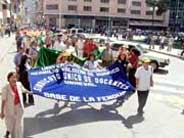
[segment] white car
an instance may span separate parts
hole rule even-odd
[[[154,70],[156,70],[160,67],[164,67],[169,65],[170,64],[170,60],[167,58],[161,57],[158,55],[154,54],[154,55],[146,50],[140,45],[137,45],[134,43],[126,41],[116,41],[114,42],[113,42],[110,44],[111,46],[113,58],[116,59],[118,55],[118,51],[120,47],[126,46],[129,49],[127,50],[131,50],[133,48],[137,49],[140,53],[140,61],[143,58],[149,58],[151,61],[151,63],[150,63]]]

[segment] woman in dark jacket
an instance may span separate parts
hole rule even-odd
[[[115,63],[120,64],[120,65],[122,68],[124,74],[121,74],[127,78],[127,70],[128,66],[127,55],[125,52],[121,52],[118,57],[118,58]],[[117,101],[115,103],[117,107],[121,106],[123,104],[124,100],[124,96],[120,96],[122,97],[117,98]]]
[[[19,80],[26,89],[30,91],[30,84],[28,78],[28,71],[30,68],[29,63],[28,65],[28,60],[29,60],[27,55],[23,55],[25,56],[22,56],[20,64],[18,68],[18,74]],[[28,94],[28,103],[30,104],[34,104],[34,100],[33,95]],[[25,105],[27,101],[27,94],[24,93],[23,96],[23,101]]]

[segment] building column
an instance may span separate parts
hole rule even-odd
[[[66,27],[65,24],[65,19],[63,16],[60,17],[61,19],[60,18],[61,22],[60,21],[61,25],[60,23],[61,28],[65,28]]]
[[[94,19],[96,18],[92,19],[92,29],[95,30],[96,26],[96,19]]]
[[[78,28],[82,27],[81,26],[81,20],[79,16],[78,21]]]

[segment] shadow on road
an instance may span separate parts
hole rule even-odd
[[[164,69],[159,69],[154,73],[156,74],[165,75],[169,73],[169,71]]]
[[[58,115],[61,111],[62,110],[67,107],[67,104],[62,105],[64,106],[59,107],[59,103],[55,103],[54,108],[52,109],[41,112],[36,115],[36,118],[41,118],[46,116],[47,115],[54,115],[54,116]]]
[[[132,115],[128,117],[125,121],[126,122],[123,122],[125,126],[129,129],[133,128],[133,125],[136,124],[140,123],[144,121],[144,117],[142,115],[136,114],[137,115]]]
[[[183,111],[182,110],[181,114],[184,115],[184,108]]]
[[[50,109],[40,113],[35,116],[37,117],[31,118],[24,118],[24,138],[30,138],[31,136],[46,132],[52,130],[64,127],[74,126],[79,124],[83,124],[92,122],[109,121],[121,121],[124,125],[126,128],[131,129],[133,125],[134,124],[142,122],[145,118],[135,115],[136,116],[131,116],[126,119],[121,115],[118,112],[115,108],[108,106],[103,106],[101,110],[97,110],[89,105],[90,108],[81,109],[73,108],[70,111],[59,114],[66,106],[59,107],[59,106],[56,102],[53,109]],[[50,117],[46,117],[46,115],[54,115]]]

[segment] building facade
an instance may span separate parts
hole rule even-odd
[[[95,29],[96,28],[113,28],[117,29],[132,28],[142,28],[146,29],[161,28],[165,28],[168,26],[169,16],[169,12],[165,13],[161,16],[156,16],[156,14],[153,15],[151,8],[146,5],[145,0],[61,0],[41,0],[43,4],[43,15],[46,20],[46,24],[50,26],[56,25],[58,27],[74,27],[91,28]]]
[[[170,0],[170,12],[169,25],[171,29],[171,30],[176,31],[184,31],[184,0]]]
[[[25,16],[25,23],[32,24],[34,20],[35,21],[36,20],[35,16],[36,18],[35,14],[36,16],[36,0],[24,0],[24,4]]]

